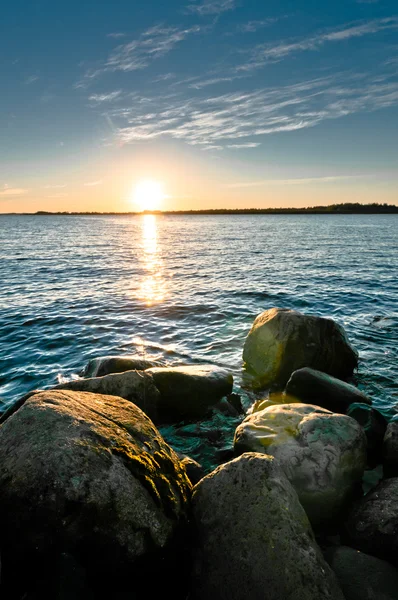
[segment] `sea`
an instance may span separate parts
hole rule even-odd
[[[31,390],[46,388],[78,376],[90,358],[108,355],[133,355],[170,365],[211,363],[229,369],[234,377],[234,391],[240,394],[246,411],[261,394],[242,387],[242,348],[255,316],[272,307],[291,308],[305,313],[332,318],[342,325],[361,356],[354,383],[371,397],[375,406],[390,419],[398,410],[398,215],[142,215],[126,216],[0,215],[0,412]],[[201,461],[209,471],[232,449],[233,432],[239,419],[217,413],[200,423],[183,422],[160,428],[167,441],[177,450]]]

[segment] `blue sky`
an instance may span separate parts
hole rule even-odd
[[[162,182],[167,197],[164,208],[200,208],[220,206],[301,206],[346,201],[398,202],[398,7],[396,1],[345,0],[340,2],[217,0],[84,2],[17,1],[2,5],[0,25],[1,88],[0,107],[0,212],[24,210],[133,210],[131,189],[143,178]]]

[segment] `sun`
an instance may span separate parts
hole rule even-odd
[[[133,200],[139,207],[143,211],[151,211],[158,210],[166,196],[163,192],[163,188],[160,182],[152,180],[145,180],[138,183],[135,188],[133,196]]]

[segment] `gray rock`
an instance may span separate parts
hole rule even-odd
[[[132,370],[145,370],[152,367],[159,366],[158,362],[145,360],[139,357],[131,356],[105,356],[92,359],[91,358],[81,374],[85,378],[100,377],[113,373],[120,373]]]
[[[273,383],[283,387],[294,371],[303,367],[311,367],[339,378],[345,379],[352,374],[357,365],[358,359],[358,353],[352,348],[342,327],[330,319],[306,315],[292,310],[273,308],[262,313],[256,318],[244,344],[243,359],[247,370],[254,375],[257,385],[269,386]]]
[[[344,600],[334,575],[324,560],[315,542],[311,527],[295,492],[277,463],[272,457],[253,453],[248,453],[218,468],[195,486],[192,500],[194,520],[197,532],[194,576],[192,590],[192,600],[263,600],[267,598],[274,600]]]
[[[191,485],[176,454],[164,441],[148,417],[132,403],[110,396],[59,390],[51,390],[33,396],[0,427],[0,529],[2,537],[2,551],[7,557],[8,574],[14,572],[15,582],[32,577],[46,565],[51,564],[54,552],[66,552],[76,557],[92,582],[104,589],[108,587],[118,594],[121,581],[142,581],[142,573],[157,572],[164,586],[179,584],[182,557],[176,555],[175,546],[176,537],[186,522]],[[24,578],[20,577],[21,564],[24,564]],[[162,573],[165,562],[169,569]]]
[[[345,414],[347,410],[352,403],[361,403],[371,405],[371,400],[362,392],[352,385],[342,381],[323,372],[310,368],[306,367],[293,372],[286,386],[286,393],[294,396],[302,402],[323,407],[333,412]]]
[[[388,477],[394,477],[398,476],[398,420],[394,419],[388,424],[384,438],[382,451],[383,457],[383,464],[385,475]]]
[[[334,519],[351,499],[360,483],[366,464],[366,439],[363,431],[356,421],[344,415],[336,414],[316,406],[301,404],[274,405],[248,416],[236,429],[234,444],[236,454],[249,451],[260,452],[275,456],[295,489],[312,525],[316,527]]]
[[[155,384],[161,395],[161,407],[163,415],[170,418],[196,418],[204,416],[209,409],[223,397],[231,393],[233,382],[233,377],[228,371],[212,365],[191,365],[171,368],[153,368],[144,372],[152,376]]]
[[[154,383],[152,376],[146,371],[128,371],[120,374],[111,374],[101,377],[74,380],[57,385],[54,389],[87,392],[116,396],[123,398],[133,403],[144,411],[155,423],[159,423],[160,402],[161,400],[159,392]]]
[[[355,504],[345,524],[345,531],[344,542],[348,545],[398,566],[398,478],[391,478],[381,482],[369,493]]]
[[[325,558],[336,575],[346,600],[398,600],[398,571],[389,563],[346,546],[340,546],[340,547],[328,549],[325,553]]]

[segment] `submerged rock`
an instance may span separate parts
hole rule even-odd
[[[359,403],[371,405],[371,401],[365,394],[355,387],[347,383],[320,371],[306,367],[293,372],[286,386],[286,393],[294,396],[302,402],[316,405],[327,409],[333,412],[345,414],[347,410],[352,403]]]
[[[136,588],[145,581],[148,597],[158,584],[151,575],[156,571],[160,587],[176,590],[181,582],[181,557],[176,550],[175,543],[186,522],[191,485],[177,455],[164,441],[151,421],[139,408],[121,398],[96,394],[52,390],[34,395],[0,427],[0,526],[6,586],[26,586],[51,570],[55,554],[65,552],[73,556],[86,571],[91,585],[102,591],[111,589],[113,594],[119,593],[125,583],[133,581]],[[24,570],[24,578],[20,576],[21,564]]]
[[[159,421],[159,407],[161,399],[159,392],[154,383],[152,376],[145,371],[126,371],[128,372],[117,374],[112,374],[101,377],[97,377],[86,379],[79,379],[60,384],[53,389],[87,392],[109,395],[120,397],[133,403],[144,411],[144,413],[156,423]]]
[[[345,525],[345,543],[357,549],[380,558],[398,566],[398,478],[391,478],[381,482],[370,492],[354,505]]]
[[[293,372],[303,367],[311,367],[339,378],[346,378],[352,375],[358,361],[358,354],[350,344],[343,328],[332,320],[315,316],[305,315],[292,310],[273,308],[262,313],[256,318],[244,344],[243,359],[247,370],[253,374],[258,385],[268,386],[275,383],[283,387]]]
[[[349,547],[341,546],[340,547],[328,549],[325,553],[325,558],[336,575],[346,600],[397,600],[398,596],[398,571],[389,563]]]
[[[248,416],[236,429],[234,444],[236,453],[251,452],[260,452],[275,456],[295,489],[311,523],[315,526],[334,519],[352,497],[361,480],[366,464],[366,440],[364,432],[355,420],[344,415],[336,414],[316,406],[301,404],[285,404],[287,405],[272,406]]]
[[[205,415],[207,411],[221,399],[232,392],[233,378],[228,371],[212,365],[193,365],[187,366],[148,369],[145,373],[150,374],[161,395],[161,409],[163,416],[171,418],[197,418]]]
[[[334,575],[323,558],[320,550],[316,545],[311,527],[294,490],[276,461],[271,457],[253,453],[248,453],[218,468],[195,486],[192,500],[194,520],[197,532],[192,599],[197,600],[261,600],[268,598],[274,600],[344,600]]]
[[[159,366],[155,361],[150,361],[134,356],[105,356],[92,359],[91,358],[81,374],[84,378],[101,377],[113,373],[120,373],[132,370],[145,370],[152,367]]]

